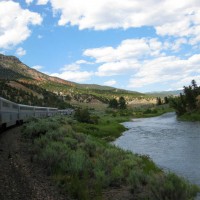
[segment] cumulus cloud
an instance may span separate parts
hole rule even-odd
[[[81,71],[80,67],[81,66],[76,63],[73,63],[69,65],[66,65],[62,68],[60,69],[61,73],[54,73],[49,75],[54,76],[55,76],[65,80],[76,82],[77,82],[81,83],[91,79],[90,78],[95,74],[93,72],[85,71]]]
[[[142,58],[148,55],[159,55],[161,50],[162,50],[162,43],[155,38],[150,39],[142,38],[140,39],[131,39],[123,40],[119,46],[115,48],[111,47],[105,47],[90,49],[86,49],[83,54],[84,56],[88,56],[93,58],[95,59],[96,63],[111,62],[115,62],[123,60],[135,59]]]
[[[116,84],[117,82],[113,79],[105,82],[104,81],[104,85],[109,86],[117,85]]]
[[[162,42],[155,38],[148,39],[144,38],[139,39],[130,39],[122,41],[116,48],[112,47],[103,47],[91,49],[87,49],[83,52],[84,56],[87,56],[94,60],[97,65],[99,65],[97,70],[95,73],[96,76],[104,76],[125,75],[130,78],[128,85],[129,89],[138,88],[154,84],[163,84],[168,85],[172,88],[179,88],[185,84],[189,84],[192,79],[197,79],[200,74],[200,54],[197,54],[182,58],[176,55],[172,56],[168,55],[168,51],[172,52],[180,49],[183,44],[187,43],[186,39],[180,38],[171,42],[169,41],[162,41]],[[185,82],[189,80],[189,82]]]
[[[129,87],[132,88],[140,88],[144,86],[148,86],[148,85],[157,83],[158,84],[167,84],[171,86],[169,87],[175,88],[179,88],[190,83],[192,79],[199,79],[200,75],[200,71],[199,67],[200,63],[200,54],[198,54],[190,57],[186,59],[181,59],[177,57],[173,56],[168,56],[157,58],[151,60],[147,60],[143,63],[141,65],[137,72],[132,77],[129,82]]]
[[[81,83],[86,81],[90,79],[93,74],[92,72],[84,71],[65,71],[61,73],[54,73],[50,75],[52,76],[59,77],[59,78],[70,81],[77,82]]]
[[[120,75],[129,73],[133,72],[133,70],[138,68],[138,61],[134,60],[130,60],[128,61],[111,62],[110,62],[102,64],[98,69],[96,73],[94,73],[98,76],[107,76]]]
[[[162,52],[161,52],[164,47],[162,43],[155,38],[149,39],[142,38],[140,39],[129,39],[122,41],[120,45],[119,46],[115,48],[111,47],[106,47],[90,49],[86,49],[83,53],[84,56],[88,56],[94,59],[96,64],[101,64],[98,69],[96,73],[97,76],[104,76],[121,75],[119,74],[130,72],[136,69],[140,66],[140,60],[144,60],[147,57],[152,56],[152,57],[161,55]]]
[[[94,64],[94,63],[86,61],[87,60],[79,60],[75,62],[77,63],[76,64],[80,65],[81,64],[85,64],[90,65]]]
[[[25,50],[21,47],[19,47],[16,51],[15,53],[16,55],[21,57],[22,56],[26,55],[26,50]]]
[[[62,68],[59,70],[64,71],[76,71],[80,70],[80,66],[78,64],[74,63],[73,63],[69,65],[66,65]]]
[[[121,28],[126,29],[133,27],[151,26],[155,28],[157,34],[161,35],[180,36],[180,37],[187,36],[198,36],[200,32],[200,25],[199,21],[200,15],[200,0],[195,0],[185,1],[177,0],[175,3],[174,0],[165,0],[161,1],[157,0],[118,0],[116,3],[116,0],[83,0],[85,1],[77,0],[49,0],[52,6],[54,13],[58,13],[60,17],[58,23],[60,26],[67,25],[77,26],[81,29],[108,30],[107,29]],[[48,0],[38,0],[46,3]]]
[[[43,66],[38,65],[31,67],[36,70],[40,70],[44,67]]]
[[[25,0],[25,1],[28,5],[32,3],[34,1],[32,0]]]
[[[6,1],[2,0],[4,1],[0,1],[0,48],[11,48],[9,47],[15,46],[20,43],[27,39],[31,34],[31,30],[29,29],[29,25],[40,25],[42,22],[42,18],[39,13],[32,12],[26,9],[21,8],[19,4],[15,2],[11,1]]]
[[[45,5],[50,1],[48,0],[38,0],[37,3],[37,5]]]

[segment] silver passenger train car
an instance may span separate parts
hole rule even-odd
[[[57,108],[47,107],[41,107],[24,105],[15,103],[0,97],[0,129],[4,129],[7,127],[9,127],[16,124],[20,124],[27,121],[30,117],[43,117],[52,116],[58,113],[58,109]]]

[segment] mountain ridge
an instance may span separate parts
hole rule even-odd
[[[41,82],[50,81],[58,83],[59,83],[73,87],[78,87],[86,89],[109,90],[123,91],[125,92],[142,94],[142,93],[120,89],[114,87],[106,86],[95,84],[81,84],[65,80],[62,79],[57,77],[51,76],[48,75],[35,69],[29,67],[20,61],[18,57],[13,56],[9,56],[1,54],[0,55],[0,70],[2,74],[3,70],[3,69],[8,71],[8,72],[3,78],[0,74],[0,79],[6,79],[10,80],[14,79],[15,81],[16,77],[21,81],[22,81],[30,79],[32,81],[43,81]],[[13,74],[17,76],[13,78]],[[11,71],[14,73],[12,74],[10,76]]]
[[[14,96],[8,93],[9,90],[13,92],[20,93],[26,96],[30,96],[30,98],[27,97],[27,101],[23,103],[33,104],[30,99],[34,97],[34,102],[38,102],[42,103],[38,98],[42,99],[42,98],[48,102],[48,95],[53,99],[57,98],[65,102],[72,103],[76,102],[85,103],[99,103],[108,104],[109,100],[114,98],[118,99],[122,96],[124,96],[127,102],[137,102],[148,97],[147,95],[142,93],[106,86],[94,84],[81,84],[69,81],[64,80],[59,78],[50,76],[31,68],[19,60],[17,57],[0,54],[0,79],[2,82],[2,87],[7,88],[7,92],[1,92],[0,95],[4,95],[4,97],[10,98]],[[151,96],[148,100],[144,100],[143,102],[147,103],[151,102]],[[24,99],[19,97],[16,101],[22,100]],[[2,90],[6,91],[2,88]]]

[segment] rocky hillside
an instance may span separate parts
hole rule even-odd
[[[39,84],[49,82],[62,84],[68,86],[75,86],[75,84],[71,82],[67,81],[54,77],[49,76],[36,70],[31,68],[24,64],[17,58],[13,56],[5,56],[1,54],[0,55],[0,78],[2,79],[13,80],[17,80],[34,83],[34,84],[39,83]]]
[[[142,102],[149,103],[153,103],[152,98],[148,99],[146,95],[136,92],[128,91],[111,87],[92,84],[79,84],[72,82],[63,80],[59,78],[49,76],[36,70],[29,67],[23,63],[17,58],[13,56],[6,56],[0,53],[0,89],[1,91],[0,95],[4,97],[12,100],[18,102],[32,104],[39,104],[45,101],[47,105],[52,105],[56,97],[59,103],[64,102],[71,103],[75,102],[94,103],[108,103],[109,99],[114,98],[118,99],[120,96],[124,96],[129,103],[142,100]],[[17,94],[19,95],[13,95],[13,93]]]

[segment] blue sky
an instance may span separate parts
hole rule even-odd
[[[131,90],[143,92],[169,90],[175,90],[189,84],[193,78],[200,84],[200,0],[165,0],[161,1],[157,0],[59,0],[0,0],[0,53],[17,56],[24,63],[42,72],[74,82],[105,85]]]

